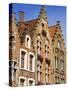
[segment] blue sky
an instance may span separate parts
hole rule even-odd
[[[60,20],[58,21],[60,21],[62,33],[66,43],[66,7],[64,6],[55,6],[45,5],[45,9],[47,18],[48,18],[48,22],[49,26],[56,24],[56,21]],[[13,4],[13,12],[17,13],[16,14],[16,18],[18,21],[19,17],[18,19],[19,12],[18,14],[19,11],[24,11],[25,15],[24,14],[24,19],[25,21],[28,20],[34,19],[38,17],[40,11],[41,5],[37,5],[27,4]]]

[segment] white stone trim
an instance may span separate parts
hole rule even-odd
[[[28,54],[28,70],[34,72],[35,72],[35,57],[34,53],[30,52]],[[32,65],[32,70],[30,70],[30,66],[29,68],[30,64],[29,62],[30,58],[30,54],[31,55],[33,56]]]
[[[28,35],[26,35],[25,40],[25,47],[26,47],[30,49],[31,47],[31,37]],[[29,38],[29,42],[27,47],[27,45],[27,38]]]
[[[27,78],[22,76],[19,76],[19,86],[21,86],[20,83],[20,79],[24,79],[25,81],[24,86],[27,86]]]
[[[35,80],[32,78],[28,78],[28,85],[29,87],[29,82],[30,80],[33,81],[32,87],[34,84],[35,86]]]
[[[24,49],[20,49],[20,62],[19,66],[20,64],[20,69],[27,69],[27,51]],[[24,51],[26,53],[25,56],[24,64],[24,68],[21,67],[21,51]]]

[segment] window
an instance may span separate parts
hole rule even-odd
[[[45,57],[48,58],[49,50],[49,41],[47,39],[45,42]]]
[[[60,70],[63,70],[64,68],[64,61],[62,60],[60,60]]]
[[[55,79],[55,84],[59,84],[59,77],[56,76]]]
[[[21,67],[24,68],[24,64],[25,56],[25,52],[23,51],[21,51]]]
[[[49,79],[48,73],[49,75],[48,63],[44,64],[46,65],[45,68],[45,77],[46,85],[48,82],[48,77]]]
[[[32,59],[33,61],[33,56],[31,54],[30,57],[30,70],[32,70],[32,61],[33,63]]]
[[[25,79],[20,79],[20,86],[24,86]]]
[[[31,52],[29,52],[28,57],[28,68],[29,70],[34,72],[35,68],[34,65],[35,67],[35,55]]]
[[[55,68],[59,68],[59,58],[55,56]]]
[[[31,79],[29,82],[29,86],[32,86],[33,85],[33,81]]]
[[[15,69],[11,69],[11,77],[12,81],[14,81],[15,83],[16,79],[16,70]]]
[[[28,86],[32,86],[35,85],[35,80],[32,78],[28,78]]]
[[[42,23],[42,27],[44,27],[44,23]]]
[[[29,38],[27,36],[27,48],[29,44]]]
[[[19,80],[19,86],[26,86],[27,84],[27,80],[26,82],[27,78],[25,77],[21,77],[20,75]]]
[[[37,63],[37,78],[39,82],[41,79],[42,72],[41,69],[42,68],[40,60],[38,60]]]
[[[30,36],[26,35],[26,40],[25,38],[26,42],[25,40],[25,46],[30,49],[31,44],[31,40]]]
[[[27,51],[24,49],[20,49],[20,68],[23,69],[27,69]]]
[[[46,81],[46,85],[48,82],[48,74],[45,75]]]
[[[61,84],[64,84],[64,80],[65,79],[61,78]]]
[[[41,46],[41,43],[38,39],[37,42],[37,50],[38,54],[41,54],[41,48],[42,50]]]
[[[58,41],[58,48],[61,48],[61,43],[62,42]]]

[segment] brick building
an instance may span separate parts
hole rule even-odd
[[[59,21],[57,21],[56,25],[50,26],[49,28],[44,6],[41,6],[41,9],[37,18],[33,20],[25,21],[24,20],[24,12],[20,11],[19,12],[19,21],[17,22],[16,18],[15,13],[10,14],[9,21],[9,85],[12,86],[28,86],[37,85],[58,84],[65,83],[66,81],[66,61],[65,57],[66,55],[64,41],[61,30],[61,27]]]

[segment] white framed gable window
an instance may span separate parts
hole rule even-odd
[[[20,68],[23,69],[27,69],[27,51],[23,49],[20,49]]]
[[[25,42],[25,46],[30,49],[31,45],[31,37],[28,35],[26,35]]]
[[[31,78],[28,78],[28,86],[32,86],[35,85],[35,80]]]
[[[28,57],[28,68],[29,70],[34,72],[35,70],[35,55],[33,53],[29,52]]]
[[[25,77],[20,76],[19,79],[19,84],[20,88],[22,86],[27,86],[27,78]]]

